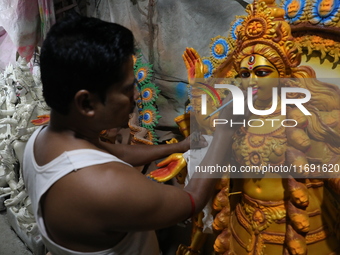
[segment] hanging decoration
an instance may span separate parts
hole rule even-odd
[[[152,78],[153,74],[152,65],[142,60],[142,55],[140,51],[138,51],[135,57],[134,72],[136,80],[136,89],[138,90],[139,94],[137,101],[136,101],[138,109],[138,123],[134,123],[139,126],[147,129],[146,134],[140,132],[140,128],[138,134],[145,134],[143,139],[138,139],[139,142],[145,143],[144,139],[149,140],[154,144],[157,144],[157,137],[154,131],[154,129],[157,124],[160,117],[159,112],[157,108],[156,101],[160,92],[157,85],[152,82]],[[134,136],[137,133],[132,132]]]

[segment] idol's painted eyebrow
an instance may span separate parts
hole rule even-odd
[[[273,67],[268,65],[260,65],[258,66],[257,66],[253,69],[264,68],[262,67],[266,68],[269,68],[275,70],[277,70]]]
[[[252,70],[256,69],[266,67],[264,68],[269,68],[274,70],[276,69],[271,66],[265,65],[260,65],[258,66],[257,66]],[[239,69],[250,70],[246,67],[242,67]]]

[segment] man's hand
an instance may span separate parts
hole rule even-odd
[[[193,132],[193,133],[189,135],[189,136],[179,143],[183,149],[180,150],[180,152],[185,152],[189,150],[190,149],[199,149],[208,146],[208,144],[204,137],[202,136],[200,132]]]

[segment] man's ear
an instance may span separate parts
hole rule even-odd
[[[77,92],[74,98],[74,100],[76,108],[81,114],[91,117],[95,114],[96,104],[96,102],[99,100],[95,100],[95,95],[86,90],[81,90]]]

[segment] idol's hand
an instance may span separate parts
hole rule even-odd
[[[200,56],[195,49],[191,48],[187,48],[182,56],[188,73],[188,80],[189,84],[194,84],[195,82],[195,78],[204,78],[204,66],[203,64]]]
[[[31,123],[37,126],[44,125],[48,124],[50,120],[50,115],[48,114],[44,114],[46,115],[41,115],[37,116],[37,119],[31,120]]]
[[[159,182],[165,182],[173,178],[174,177],[187,165],[182,153],[174,153],[159,163],[158,162],[157,167],[162,167],[158,169],[153,171],[149,174],[146,176],[148,177]]]

